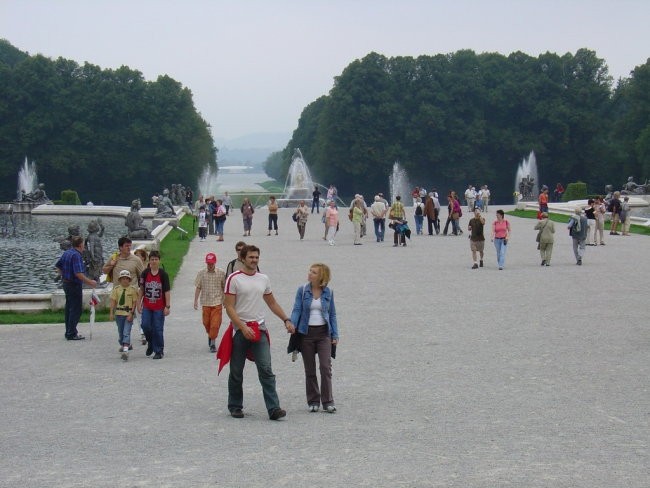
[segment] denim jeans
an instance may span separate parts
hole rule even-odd
[[[423,222],[423,218],[425,218],[421,215],[414,215],[416,227],[416,233],[417,235],[422,234]]]
[[[316,210],[318,215],[319,212],[320,204],[319,200],[313,200],[312,203],[311,212],[312,214],[315,208]]]
[[[275,409],[280,407],[278,396],[276,390],[276,383],[275,376],[272,371],[270,348],[267,335],[262,331],[260,341],[256,342],[248,341],[239,330],[233,337],[233,343],[230,364],[230,372],[228,382],[228,410],[243,409],[243,372],[246,360],[246,354],[249,349],[253,352],[266,407],[269,414]]]
[[[70,339],[78,335],[77,326],[81,316],[82,310],[83,293],[82,292],[82,284],[79,282],[63,281],[63,288],[66,299],[64,311],[65,311],[65,338]]]
[[[507,249],[507,245],[504,239],[495,238],[494,243],[496,250],[498,267],[503,268],[505,264],[505,258]]]
[[[581,261],[584,256],[585,250],[586,241],[587,240],[583,239],[572,238],[573,250],[576,261]]]
[[[223,236],[223,232],[225,220],[219,220],[215,219],[215,234],[218,236]]]
[[[127,320],[127,316],[123,315],[116,315],[115,318],[118,330],[118,337],[120,345],[126,344],[131,345],[131,331],[133,322]]]
[[[374,229],[377,240],[377,242],[383,241],[384,240],[385,228],[385,219],[379,218],[375,218],[374,220],[373,218],[374,225]]]
[[[155,353],[164,353],[164,335],[163,337],[165,315],[164,317],[164,310],[151,310],[144,307],[142,311],[141,325],[146,338]]]

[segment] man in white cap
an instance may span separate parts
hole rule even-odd
[[[224,293],[224,289],[226,277],[225,273],[221,268],[216,268],[217,258],[216,254],[212,253],[208,253],[205,258],[206,268],[199,271],[195,279],[195,284],[194,309],[198,310],[199,298],[202,306],[202,322],[208,335],[210,352],[216,352],[216,341],[222,321],[222,317]]]

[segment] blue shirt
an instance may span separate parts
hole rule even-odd
[[[296,327],[299,333],[306,335],[309,327],[308,323],[309,319],[311,303],[313,299],[313,295],[309,284],[298,288],[296,295],[293,309],[291,315],[291,321]],[[328,287],[324,287],[321,296],[322,314],[328,326],[329,333],[332,339],[339,339],[336,311],[333,294],[332,290]]]
[[[61,270],[62,279],[65,281],[70,281],[76,283],[84,283],[75,275],[78,273],[85,273],[85,268],[81,254],[77,249],[72,248],[65,251],[57,262],[56,267]]]

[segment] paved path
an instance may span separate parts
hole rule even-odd
[[[312,262],[323,261],[331,265],[341,336],[333,377],[338,414],[306,412],[302,363],[292,363],[285,353],[287,337],[279,320],[271,318],[273,360],[281,402],[289,415],[281,422],[268,421],[254,368],[249,362],[245,375],[245,420],[231,419],[226,410],[227,368],[219,378],[198,313],[192,309],[193,280],[206,252],[216,250],[222,268],[234,255],[234,244],[242,235],[238,213],[227,219],[225,243],[194,241],[173,289],[172,313],[166,324],[166,357],[160,361],[149,360],[138,345],[127,363],[119,359],[114,324],[96,324],[92,341],[64,342],[62,325],[2,326],[0,332],[2,415],[0,422],[0,487],[206,486],[261,487],[269,486],[468,487],[647,487],[650,473],[650,353],[648,284],[650,240],[645,236],[607,237],[607,246],[588,247],[583,267],[575,266],[567,231],[558,223],[552,267],[540,267],[532,220],[511,218],[513,229],[505,271],[496,270],[493,246],[487,244],[486,268],[472,271],[467,238],[415,236],[404,249],[366,237],[363,246],[352,246],[352,224],[345,222],[335,248],[321,240],[322,223],[313,216],[308,224],[306,240],[300,243],[288,210],[282,209],[280,236],[266,237],[264,210],[256,212],[253,237],[246,239],[262,248],[260,268],[270,275],[276,297],[287,311]]]

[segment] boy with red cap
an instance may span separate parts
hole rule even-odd
[[[209,344],[210,352],[216,352],[216,347],[215,343],[222,321],[222,313],[226,275],[224,271],[216,267],[217,258],[214,253],[208,253],[205,258],[206,268],[199,271],[195,279],[195,286],[194,309],[198,310],[199,298],[202,306],[202,321],[209,339]]]

